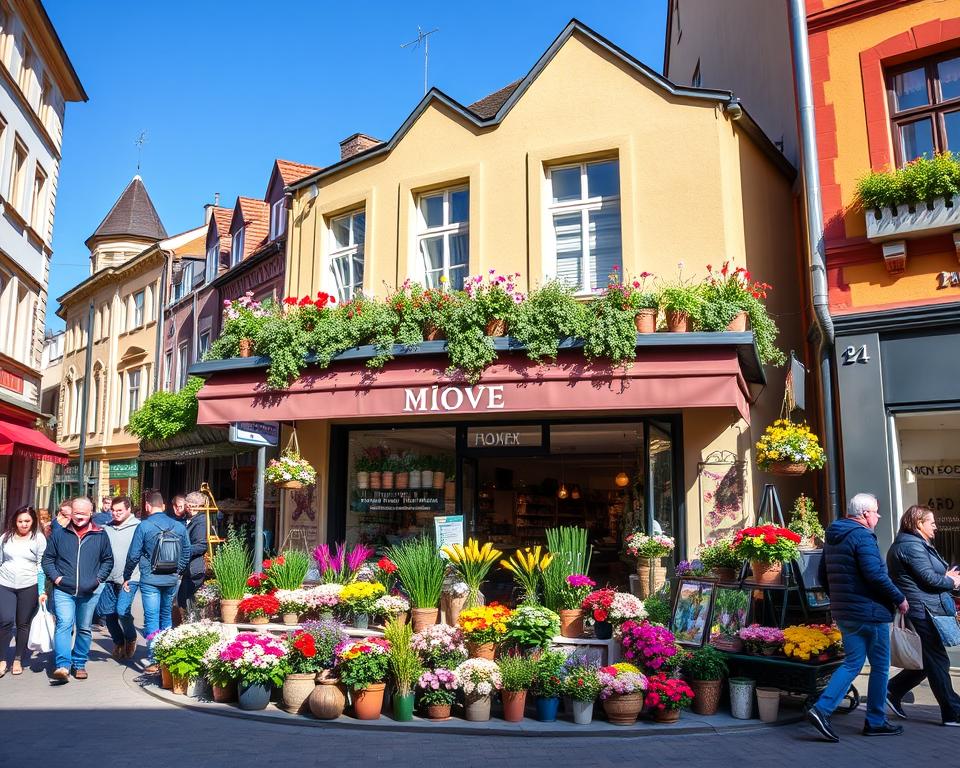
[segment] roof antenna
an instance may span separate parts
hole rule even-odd
[[[135,141],[135,145],[137,146],[138,155],[137,166],[137,175],[139,178],[140,172],[143,146],[147,141],[147,134],[146,130],[142,130]]]
[[[425,33],[418,24],[418,36],[416,39],[400,45],[402,49],[411,46],[415,49],[422,43],[424,47],[424,77],[423,92],[425,96],[428,89],[428,70],[429,48],[429,36],[439,31],[439,29],[435,28]]]

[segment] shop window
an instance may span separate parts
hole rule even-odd
[[[469,188],[464,186],[421,195],[418,200],[417,211],[418,220],[417,239],[417,251],[422,261],[420,267],[425,284],[431,288],[441,287],[444,281],[451,289],[461,289],[468,274],[469,266]]]
[[[930,157],[939,152],[960,150],[960,52],[955,51],[889,70],[887,79],[888,99],[895,153],[898,166],[923,156]]]
[[[330,225],[331,238],[330,267],[338,301],[343,302],[349,301],[362,290],[364,265],[365,219],[365,212],[361,210],[332,219]]]

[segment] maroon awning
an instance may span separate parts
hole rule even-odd
[[[0,455],[7,455],[20,456],[62,464],[68,463],[68,452],[37,430],[27,427],[0,420]]]
[[[263,370],[235,370],[211,374],[199,393],[199,424],[224,424],[236,421],[285,421],[327,419],[400,419],[419,416],[491,416],[524,413],[540,415],[574,411],[675,410],[689,408],[731,407],[749,422],[749,391],[734,347],[647,348],[631,366],[614,368],[586,363],[580,352],[563,353],[555,364],[535,365],[524,358],[502,359],[487,369],[476,386],[447,376],[434,358],[398,358],[381,371],[370,371],[361,361],[336,363],[323,370],[309,369],[285,391],[266,391]]]

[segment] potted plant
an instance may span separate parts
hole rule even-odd
[[[316,638],[310,631],[302,629],[291,634],[286,638],[288,667],[288,672],[282,684],[282,703],[285,710],[294,714],[303,714],[309,708],[308,701],[316,684],[317,673],[323,668],[319,656]]]
[[[397,568],[397,574],[410,601],[412,618],[413,631],[418,632],[427,626],[437,622],[446,567],[445,560],[439,556],[434,539],[425,536],[415,539],[404,541],[389,548],[387,555]]]
[[[470,658],[481,658],[491,660],[495,657],[496,647],[506,637],[507,629],[507,623],[511,614],[510,609],[496,602],[463,610],[458,618],[458,624],[462,632]]]
[[[537,720],[544,722],[552,722],[556,720],[560,697],[563,691],[563,679],[564,667],[567,657],[563,651],[548,651],[542,652],[535,661],[535,672],[531,690],[536,696],[535,706]]]
[[[622,624],[619,630],[623,652],[623,658],[636,665],[648,674],[655,674],[672,665],[679,652],[675,637],[666,627],[643,621],[639,622],[630,620]]]
[[[694,712],[701,715],[712,715],[716,713],[719,703],[722,681],[728,671],[726,657],[710,644],[692,651],[684,660],[682,667],[684,674],[689,681],[694,694],[692,707]]]
[[[410,474],[409,470],[410,462],[408,455],[402,452],[395,460],[395,476],[394,480],[395,488],[401,490],[405,490],[409,488],[410,482]]]
[[[636,531],[626,538],[625,543],[627,553],[637,558],[637,571],[639,578],[640,597],[644,598],[656,592],[666,581],[666,568],[661,563],[662,558],[673,551],[675,544],[671,537],[661,534],[648,535],[640,531]]]
[[[637,340],[639,306],[632,307],[628,290],[621,284],[618,267],[614,266],[612,272],[608,277],[608,285],[599,297],[589,303],[587,310],[587,319],[582,334],[584,345],[584,354],[588,360],[603,359],[614,365],[626,365],[636,358]],[[647,328],[644,320],[642,327]]]
[[[393,594],[397,579],[396,570],[396,566],[388,557],[384,556],[378,559],[374,567],[374,579],[383,585],[387,594]]]
[[[560,623],[560,633],[562,637],[571,638],[581,637],[583,633],[583,600],[596,585],[594,581],[584,574],[570,574],[564,580],[564,584],[559,596],[561,606],[559,611]]]
[[[370,472],[376,466],[366,453],[361,453],[354,464],[356,489],[365,490],[370,487]]]
[[[710,569],[698,558],[693,560],[681,560],[677,565],[675,569],[675,574],[678,579],[691,578],[704,578],[710,575]]]
[[[464,694],[464,708],[465,718],[469,721],[486,721],[490,719],[490,711],[492,694],[501,688],[501,678],[498,665],[492,660],[480,658],[470,658],[458,666],[455,673],[460,682],[461,689]]]
[[[465,606],[471,589],[460,577],[454,569],[450,568],[445,577],[441,599],[441,608],[444,622],[452,626],[456,626],[460,613]]]
[[[642,600],[630,593],[615,591],[609,610],[608,620],[617,629],[627,621],[640,622],[647,618],[647,612]]]
[[[385,623],[395,620],[401,623],[405,623],[410,606],[409,602],[403,597],[399,595],[383,595],[375,601],[371,612]]]
[[[236,300],[223,300],[223,326],[219,342],[220,351],[226,353],[224,356],[231,356],[236,353],[241,357],[250,357],[254,350],[254,340],[260,335],[269,312],[268,308],[253,299],[254,293],[249,291]]]
[[[512,643],[523,652],[531,652],[549,647],[554,638],[560,633],[560,619],[558,615],[549,609],[538,605],[522,604],[511,613],[506,623],[507,630],[505,639]]]
[[[409,721],[413,720],[414,698],[414,688],[422,673],[422,668],[417,651],[412,646],[412,629],[409,625],[394,618],[387,622],[384,632],[384,637],[389,644],[388,659],[389,671],[395,687],[392,699],[394,719],[398,721]]]
[[[742,529],[735,534],[733,544],[738,557],[750,561],[753,582],[763,584],[776,584],[781,582],[783,562],[797,559],[800,536],[788,529],[772,525],[762,525]]]
[[[569,670],[567,674],[563,679],[562,688],[563,694],[569,698],[571,702],[572,715],[574,723],[588,725],[592,722],[594,705],[601,691],[601,686],[598,668],[594,666],[578,665]]]
[[[236,681],[228,668],[227,662],[221,659],[220,653],[233,638],[222,638],[211,645],[203,655],[201,665],[202,673],[207,682],[211,685],[213,701],[217,703],[229,703],[237,700],[237,690]]]
[[[800,548],[804,550],[816,548],[818,540],[822,541],[824,536],[824,530],[813,502],[809,497],[801,494],[794,503],[788,528],[801,537]]]
[[[807,662],[824,662],[837,655],[842,649],[842,636],[836,626],[830,625],[794,625],[783,629],[783,653],[790,659]]]
[[[733,546],[733,538],[731,534],[713,539],[708,539],[698,548],[698,556],[702,564],[709,569],[713,576],[721,582],[732,582],[736,580],[737,574],[742,564],[742,560],[737,554]]]
[[[646,703],[651,709],[655,721],[662,723],[673,723],[679,720],[681,710],[690,706],[694,699],[694,692],[684,680],[659,674],[648,678],[647,683]]]
[[[557,280],[550,280],[538,288],[532,290],[525,300],[515,306],[510,325],[510,336],[525,347],[527,358],[534,362],[556,360],[562,340],[570,338],[581,338],[588,323],[587,305],[575,297],[573,288]]]
[[[501,680],[501,698],[503,706],[503,718],[509,722],[518,722],[523,719],[527,693],[531,686],[536,670],[535,662],[530,659],[518,654],[508,654],[499,659],[498,664]]]
[[[379,719],[383,703],[385,682],[389,667],[389,644],[385,639],[373,637],[342,644],[337,651],[337,670],[340,682],[351,690],[355,716],[362,720],[374,720]]]
[[[337,662],[337,649],[350,640],[341,623],[331,619],[317,621],[304,621],[301,630],[308,633],[313,637],[315,650],[315,663],[319,670],[317,677],[317,684],[308,697],[307,705],[312,715],[317,718],[326,720],[335,719],[343,713],[346,703],[345,690],[333,671]]]
[[[468,658],[468,654],[462,630],[444,624],[430,625],[412,636],[411,645],[419,654],[424,666],[436,669],[441,668],[452,670]]]
[[[784,643],[784,631],[777,628],[762,626],[758,624],[753,624],[746,627],[741,628],[738,634],[740,638],[744,643],[748,652],[755,655],[771,656],[777,653],[782,647]]]
[[[378,582],[368,582],[356,581],[344,585],[339,596],[339,603],[345,613],[349,614],[354,627],[365,630],[369,625],[369,614],[375,611],[376,601],[383,596],[385,591],[383,585]]]
[[[618,664],[599,668],[598,675],[600,686],[600,697],[605,712],[610,723],[616,725],[633,725],[643,707],[644,701],[644,693],[647,688],[647,678],[630,664]]]
[[[312,486],[316,484],[316,469],[294,449],[285,449],[278,459],[271,459],[264,471],[264,480],[284,489],[301,489],[306,486]]]
[[[301,615],[307,611],[306,590],[302,589],[277,589],[273,594],[279,603],[279,612],[285,625],[291,626],[297,624]]]
[[[515,273],[509,276],[496,274],[495,270],[490,269],[485,279],[481,274],[468,278],[464,285],[464,291],[469,300],[475,303],[485,322],[485,331],[487,336],[507,336],[507,326],[516,305],[523,301],[524,295],[515,287],[521,273]]]
[[[321,582],[332,583],[346,584],[355,580],[360,569],[368,559],[374,554],[374,550],[359,542],[348,550],[344,542],[338,542],[335,547],[335,551],[331,552],[330,546],[324,542],[313,550],[313,557],[319,569]]]
[[[476,539],[469,537],[465,546],[458,544],[445,546],[440,550],[449,560],[453,567],[467,585],[469,590],[466,601],[466,607],[472,607],[480,603],[481,593],[481,587],[491,567],[504,554],[499,550],[495,549],[489,542],[480,547]]]
[[[394,489],[395,485],[396,474],[401,467],[400,458],[394,454],[385,459],[381,470],[382,487],[385,491]]]
[[[250,553],[244,540],[231,526],[228,530],[227,540],[215,550],[211,562],[211,566],[221,593],[220,603],[221,621],[226,624],[235,624],[240,602],[246,593],[248,579],[252,565]]]
[[[211,618],[215,615],[219,616],[219,607],[221,596],[220,588],[218,582],[214,579],[209,579],[202,584],[194,594],[194,601],[203,618]]]
[[[455,671],[440,667],[432,670],[425,670],[418,679],[417,686],[419,690],[419,700],[426,710],[427,717],[432,720],[444,720],[449,719],[452,704],[456,701],[457,693],[461,685],[460,681]]]
[[[579,611],[582,599],[595,585],[588,576],[593,547],[588,545],[588,531],[583,527],[561,526],[557,528],[548,528],[545,532],[551,560],[543,575],[543,604],[547,607],[561,615],[561,623],[563,627],[563,610]],[[571,583],[568,579],[571,575],[575,577]],[[576,621],[577,616],[570,616],[571,620]]]
[[[369,489],[377,490],[382,488],[382,470],[385,459],[385,450],[381,445],[365,447],[358,462],[362,460],[363,471],[367,472],[368,476]],[[358,480],[358,487],[364,487],[359,485]]]
[[[160,656],[156,656],[158,661],[162,660],[171,675],[171,691],[176,694],[186,695],[191,681],[195,681],[202,676],[204,655],[209,648],[222,638],[219,629],[207,621],[183,624],[169,630],[164,636],[160,651]]]
[[[281,685],[287,672],[287,650],[282,641],[270,635],[252,632],[241,632],[232,639],[226,642],[220,651],[220,660],[225,663],[222,668],[225,674],[237,682],[239,708],[247,710],[260,710],[265,708],[269,702],[272,688]]]
[[[511,572],[515,582],[522,592],[522,603],[538,603],[539,587],[543,578],[543,574],[548,568],[554,557],[548,552],[544,552],[542,546],[538,545],[532,548],[517,549],[514,556],[500,562],[501,567]]]
[[[304,596],[307,609],[315,618],[328,619],[333,618],[333,612],[340,602],[339,597],[344,585],[333,582],[315,586],[304,590]]]
[[[786,419],[778,419],[771,425],[767,426],[761,438],[756,445],[756,462],[759,470],[781,475],[801,475],[809,468],[819,469],[825,464],[825,454],[818,441],[817,437],[806,424],[798,424]]]
[[[676,280],[662,284],[658,291],[657,300],[658,305],[665,313],[668,331],[673,332],[689,332],[699,323],[703,304],[703,284],[689,281],[683,278],[683,262],[679,262],[678,267],[678,274]]]
[[[612,638],[613,627],[609,620],[609,611],[613,601],[615,590],[608,588],[603,588],[589,593],[583,600],[581,607],[593,621],[594,633],[597,639],[608,639]]]

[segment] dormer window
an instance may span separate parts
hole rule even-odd
[[[240,228],[233,234],[232,243],[231,258],[230,263],[231,267],[237,265],[243,259],[244,239],[244,229]]]
[[[286,223],[286,212],[285,199],[282,197],[273,203],[271,207],[269,240],[274,240],[281,236],[285,233]]]
[[[205,269],[206,281],[209,282],[216,278],[219,268],[220,244],[219,238],[207,249],[206,260],[206,265]]]

